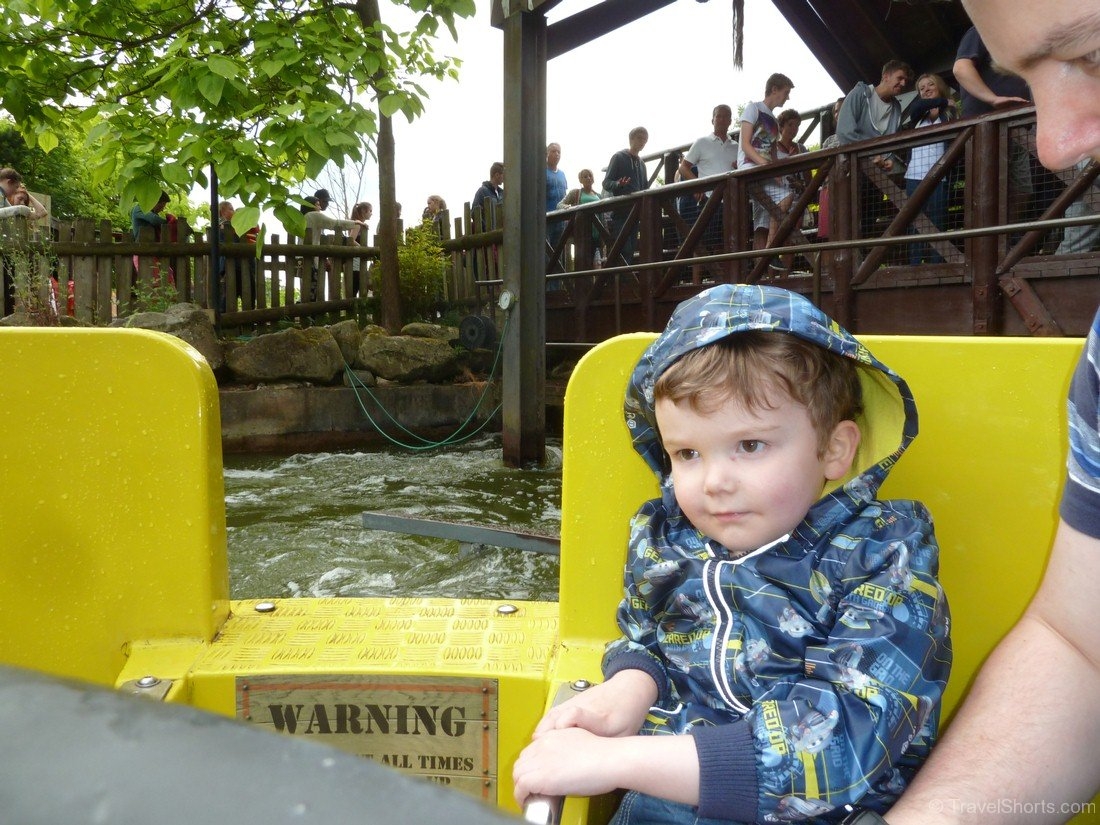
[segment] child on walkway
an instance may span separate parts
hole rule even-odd
[[[626,416],[635,448],[660,478],[662,496],[643,505],[632,521],[619,623],[624,636],[607,647],[603,665],[605,681],[547,713],[514,767],[515,795],[590,795],[627,789],[613,824],[835,820],[856,806],[884,811],[930,752],[951,660],[947,603],[937,579],[938,551],[930,515],[918,501],[874,499],[881,482],[918,432],[915,404],[906,383],[803,297],[777,288],[722,284],[680,304],[663,334],[645,351],[627,387]]]

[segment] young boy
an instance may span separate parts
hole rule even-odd
[[[683,303],[635,368],[627,391],[626,416],[635,447],[660,479],[662,496],[644,504],[632,522],[619,624],[625,636],[607,646],[602,682],[548,713],[514,766],[515,794],[590,795],[628,789],[613,823],[835,821],[857,806],[885,810],[929,753],[951,660],[947,603],[936,577],[938,550],[929,513],[916,501],[876,501],[876,490],[918,431],[915,405],[906,383],[807,300],[778,288],[723,284]]]

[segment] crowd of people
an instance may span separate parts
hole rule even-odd
[[[830,121],[835,130],[822,142],[822,150],[979,115],[994,109],[1031,103],[1027,83],[997,67],[973,26],[960,41],[952,71],[959,88],[956,93],[938,73],[926,72],[916,75],[908,63],[893,58],[885,63],[877,80],[857,83],[832,109]],[[719,103],[712,111],[712,130],[693,142],[681,159],[674,181],[694,180],[773,163],[808,151],[797,139],[801,125],[800,113],[792,109],[780,110],[795,85],[785,74],[777,73],[768,78],[762,98],[745,102],[736,123],[731,106]],[[547,213],[599,199],[631,194],[649,188],[651,179],[641,155],[648,139],[648,131],[642,125],[629,131],[627,147],[612,154],[598,187],[590,170],[584,168],[578,176],[581,187],[566,191],[567,177],[561,168],[562,146],[552,141],[546,148],[546,209]],[[766,179],[751,202],[753,249],[774,245],[779,224],[806,186],[805,176],[788,174]],[[946,151],[945,140],[933,140],[904,153],[875,156],[872,162],[912,198]],[[952,175],[946,174],[922,192],[921,215],[911,233],[946,230]],[[1022,141],[1011,141],[1010,218],[1017,219],[1034,189],[1030,154]],[[487,218],[503,203],[504,164],[497,162],[470,202]],[[1100,249],[1100,227],[1067,227],[1059,255]],[[630,209],[618,204],[600,217],[607,218],[606,233],[597,237],[592,265],[598,267],[607,254],[606,237],[617,238]],[[689,228],[695,224],[712,193],[706,189],[679,197],[678,213]],[[871,179],[861,182],[863,234],[871,234],[879,191]],[[930,244],[916,241],[908,246],[907,262],[912,265],[944,262],[943,254]],[[712,215],[702,233],[703,244],[717,252],[721,243],[721,215]],[[554,217],[547,224],[548,253],[557,250],[566,222]],[[821,188],[820,237],[826,238],[829,230],[828,186]],[[637,246],[637,230],[622,242],[620,263],[629,262]],[[1067,216],[1083,215],[1092,210],[1082,199],[1067,209]],[[789,273],[792,260],[772,261],[771,270]],[[904,108],[901,101],[907,92],[916,92]]]

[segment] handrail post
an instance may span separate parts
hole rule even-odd
[[[972,227],[989,227],[998,225],[1002,197],[1008,184],[1007,175],[1001,176],[1001,121],[982,120],[977,123],[973,142],[968,156],[966,212],[966,225]],[[997,235],[984,235],[966,240],[966,271],[971,283],[972,299],[972,330],[975,335],[996,335],[1002,330],[1001,295],[996,276],[999,239]]]
[[[752,238],[748,223],[751,219],[751,209],[743,176],[735,175],[728,179],[725,201],[726,235],[731,241],[732,249],[740,252],[750,249]],[[730,262],[729,272],[731,283],[743,283],[745,278],[745,259],[738,258]]]
[[[830,187],[830,234],[831,240],[848,241],[854,237],[854,229],[859,226],[858,214],[852,209],[858,199],[857,194],[859,181],[855,153],[844,153],[837,156],[837,161],[831,172]],[[834,282],[834,303],[832,315],[839,324],[847,329],[855,331],[854,317],[854,295],[851,283],[853,270],[854,248],[837,249],[832,258],[832,271]]]
[[[639,254],[642,262],[651,262],[660,260],[662,251],[661,212],[656,194],[648,190],[641,197],[641,210],[640,219],[641,233]],[[656,272],[642,269],[638,274],[638,286],[644,321],[647,329],[653,329],[656,323],[656,313],[653,278]]]

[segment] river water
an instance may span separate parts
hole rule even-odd
[[[488,548],[478,552],[462,551],[459,542],[362,529],[361,513],[366,510],[558,535],[561,518],[561,442],[547,441],[547,467],[535,471],[504,468],[499,434],[465,444],[420,454],[397,450],[300,454],[289,456],[225,456],[224,464],[231,593],[233,598],[396,596],[557,600],[558,558],[512,549]]]

